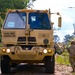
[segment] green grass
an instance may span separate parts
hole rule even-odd
[[[59,55],[56,56],[55,60],[57,63],[58,64],[70,65],[69,60],[69,56],[68,52],[63,52],[63,54]]]
[[[0,47],[2,47],[2,44],[0,42]]]

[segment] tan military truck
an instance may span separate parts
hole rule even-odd
[[[45,69],[47,73],[54,73],[55,69],[55,53],[54,44],[53,27],[53,23],[51,21],[51,14],[57,14],[59,16],[58,19],[58,26],[61,27],[61,17],[59,13],[51,13],[50,10],[39,10],[21,9],[13,10],[9,9],[6,15],[6,17],[4,23],[1,29],[2,37],[2,47],[0,48],[1,62],[1,72],[7,74],[5,73],[10,73],[11,69],[11,66],[16,65],[22,63],[34,64],[35,63],[44,63]]]

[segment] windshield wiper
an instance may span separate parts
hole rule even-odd
[[[24,22],[24,20],[22,16],[18,10],[16,10],[17,13]]]

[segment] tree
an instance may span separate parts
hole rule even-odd
[[[64,43],[67,44],[68,44],[68,43],[72,38],[73,40],[73,36],[71,36],[68,34],[66,35],[65,35],[64,39]]]
[[[7,11],[7,9],[21,9],[26,8],[27,4],[29,1],[30,0],[0,0],[0,15],[2,18],[3,20],[5,18],[5,14]],[[32,2],[34,1],[36,0],[32,0]]]
[[[3,21],[1,17],[0,18],[0,29],[2,26]],[[0,31],[0,43],[1,41],[1,37],[2,39],[1,32],[1,28]]]
[[[54,35],[54,40],[55,42],[59,42],[60,39],[58,35]]]
[[[2,26],[3,21],[0,15],[0,29]]]
[[[27,4],[29,1],[30,0],[12,0],[11,3],[12,7],[10,8],[21,9],[26,8]]]

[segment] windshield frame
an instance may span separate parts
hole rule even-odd
[[[27,13],[25,12],[10,12],[6,15],[5,20],[3,25],[3,29],[26,29],[26,25],[27,21],[26,23],[27,19]],[[6,22],[9,14],[13,14],[11,13],[17,13],[21,20],[23,21],[23,20],[19,14],[20,13],[24,13],[25,15],[25,19],[24,26],[25,24],[24,28],[17,28],[19,27],[15,28],[6,28],[5,25]]]

